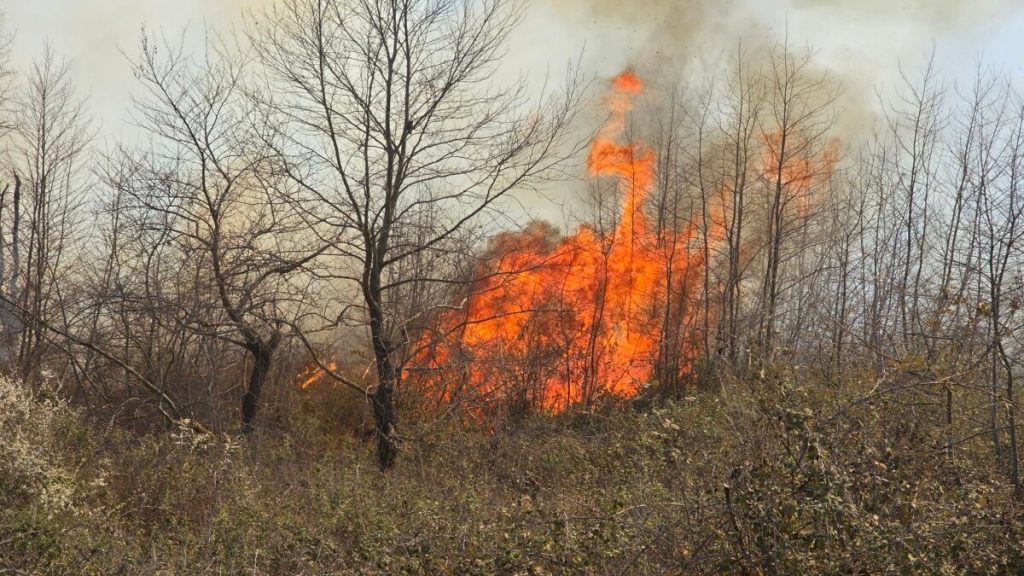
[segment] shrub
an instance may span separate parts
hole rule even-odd
[[[54,389],[45,394],[34,392],[9,377],[0,377],[0,435],[3,439],[0,447],[0,504],[11,505],[32,503],[49,515],[64,512],[72,508],[75,494],[74,474],[65,461],[60,448],[60,437],[76,414],[58,397]]]

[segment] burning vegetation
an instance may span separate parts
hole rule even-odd
[[[327,371],[320,367],[317,363],[308,366],[295,377],[296,384],[300,389],[305,390],[324,379],[327,375]],[[329,361],[324,364],[328,370],[333,371],[337,369],[337,363],[333,361]]]
[[[724,289],[722,277],[705,269],[719,257],[727,231],[731,186],[723,185],[673,226],[651,218],[652,192],[657,183],[657,151],[641,139],[629,140],[627,125],[636,100],[646,90],[642,79],[630,70],[614,78],[605,101],[610,117],[591,145],[586,167],[590,177],[614,181],[622,209],[612,229],[603,232],[587,224],[565,238],[545,223],[533,222],[522,231],[494,236],[461,306],[442,315],[417,343],[406,376],[436,398],[477,407],[504,405],[560,411],[574,405],[633,397],[651,383],[673,384],[690,375],[700,353],[701,327],[718,321],[718,296]],[[814,190],[831,176],[839,152],[834,142],[820,156],[786,154],[781,134],[766,134],[760,166],[766,181],[777,171],[780,189],[788,195],[779,211],[805,218],[811,211]]]
[[[686,324],[704,262],[699,251],[690,247],[698,232],[699,215],[680,230],[658,235],[643,207],[655,180],[655,153],[643,141],[625,141],[626,118],[645,86],[637,75],[627,71],[613,80],[607,102],[611,117],[592,144],[586,168],[592,177],[613,179],[622,198],[620,218],[611,233],[603,234],[585,225],[570,236],[557,239],[551,228],[536,222],[522,232],[503,234],[493,239],[485,263],[479,268],[464,307],[441,317],[437,330],[428,334],[410,372],[422,378],[432,392],[450,400],[476,400],[519,403],[558,411],[576,403],[589,404],[601,396],[631,397],[652,380],[669,340],[670,327]],[[685,364],[675,369],[685,373]]]

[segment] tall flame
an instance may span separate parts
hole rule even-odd
[[[700,294],[715,294],[722,286],[703,286],[703,281],[719,281],[707,274],[705,259],[724,242],[729,195],[704,204],[710,212],[696,215],[679,227],[658,226],[643,211],[655,183],[656,153],[641,141],[623,141],[628,115],[645,86],[639,77],[627,71],[614,79],[606,103],[611,115],[592,143],[586,166],[591,177],[613,179],[622,198],[620,219],[612,231],[604,233],[583,225],[573,235],[562,238],[548,224],[533,222],[522,232],[501,234],[492,239],[484,263],[476,270],[469,294],[458,308],[439,317],[433,329],[422,334],[402,375],[430,398],[482,408],[509,404],[556,411],[599,398],[630,398],[655,378],[675,378],[687,374],[697,353],[698,318],[710,331],[715,310],[708,306],[698,309]],[[830,142],[818,156],[790,155],[779,161],[781,135],[766,134],[760,171],[767,182],[780,177],[787,195],[784,201],[799,218],[808,217],[818,185],[830,178],[839,156],[838,142]],[[315,364],[296,376],[297,385],[306,390],[326,374]]]
[[[425,384],[431,392],[448,400],[475,398],[484,401],[521,402],[555,411],[600,397],[630,397],[651,380],[660,358],[673,346],[675,355],[687,357],[677,332],[686,322],[703,266],[702,251],[691,247],[699,233],[698,217],[679,230],[656,232],[642,208],[655,180],[655,153],[641,142],[621,142],[628,114],[645,86],[636,75],[628,71],[615,79],[607,102],[611,117],[592,144],[587,165],[590,176],[614,178],[623,200],[620,222],[610,234],[600,235],[592,227],[583,226],[573,235],[557,241],[551,227],[535,223],[521,233],[500,235],[491,242],[491,257],[478,271],[464,308],[441,318],[438,332],[424,338],[407,374]],[[689,367],[676,365],[677,373]]]

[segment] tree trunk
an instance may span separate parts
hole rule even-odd
[[[21,303],[19,290],[20,274],[20,236],[21,202],[21,179],[16,171],[13,175],[15,184],[13,192],[13,215],[11,235],[11,249],[12,255],[11,268],[8,279],[7,302],[3,305],[4,339],[3,345],[7,362],[12,365],[16,360],[16,352],[15,347],[19,340],[24,326],[21,313],[16,307]]]
[[[1018,500],[1024,499],[1024,488],[1021,481],[1016,424],[1016,406],[1014,394],[1014,377],[1012,364],[1004,346],[1001,337],[997,331],[995,341],[995,351],[1005,372],[1005,401],[1007,413],[1008,443],[1007,467],[1014,490],[1014,497]],[[998,302],[994,307],[993,316],[998,315]]]
[[[251,346],[249,350],[254,360],[254,365],[251,372],[247,389],[243,397],[241,414],[242,418],[241,430],[243,434],[248,434],[254,431],[253,423],[257,413],[260,396],[263,386],[272,366],[273,347],[265,344],[260,343]]]
[[[397,456],[398,450],[395,428],[396,422],[394,402],[395,385],[397,377],[388,340],[383,334],[383,319],[371,317],[371,335],[377,369],[378,383],[372,398],[372,410],[375,426],[375,434],[377,441],[377,455],[379,464],[382,469],[387,469],[392,466]]]

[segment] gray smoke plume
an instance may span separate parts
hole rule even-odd
[[[786,40],[795,50],[812,50],[816,72],[827,71],[844,89],[839,103],[844,131],[866,129],[877,111],[878,94],[888,92],[902,82],[901,73],[912,79],[918,78],[921,68],[935,49],[940,70],[954,76],[975,67],[990,29],[1021,5],[1019,0],[549,0],[543,3],[535,1],[530,10],[541,7],[569,27],[596,30],[587,46],[592,62],[614,62],[634,68],[653,84],[676,84],[729,73],[732,60],[741,44],[750,60],[766,59],[768,48]],[[618,72],[609,66],[597,67],[597,76],[607,76]]]
[[[940,42],[943,37],[983,29],[1003,17],[1015,7],[1021,7],[1018,0],[658,0],[554,0],[543,4],[554,8],[555,13],[572,14],[596,24],[615,23],[644,38],[644,51],[636,57],[684,58],[696,48],[711,50],[734,44],[741,38],[754,45],[768,38],[780,39],[789,27],[791,39],[801,43],[809,39],[793,37],[801,23],[813,28],[816,35],[828,35],[828,28],[850,26],[875,30],[875,34],[861,37],[862,42],[880,46],[908,39],[887,37],[887,31],[897,28],[914,35],[925,51],[931,41]]]

